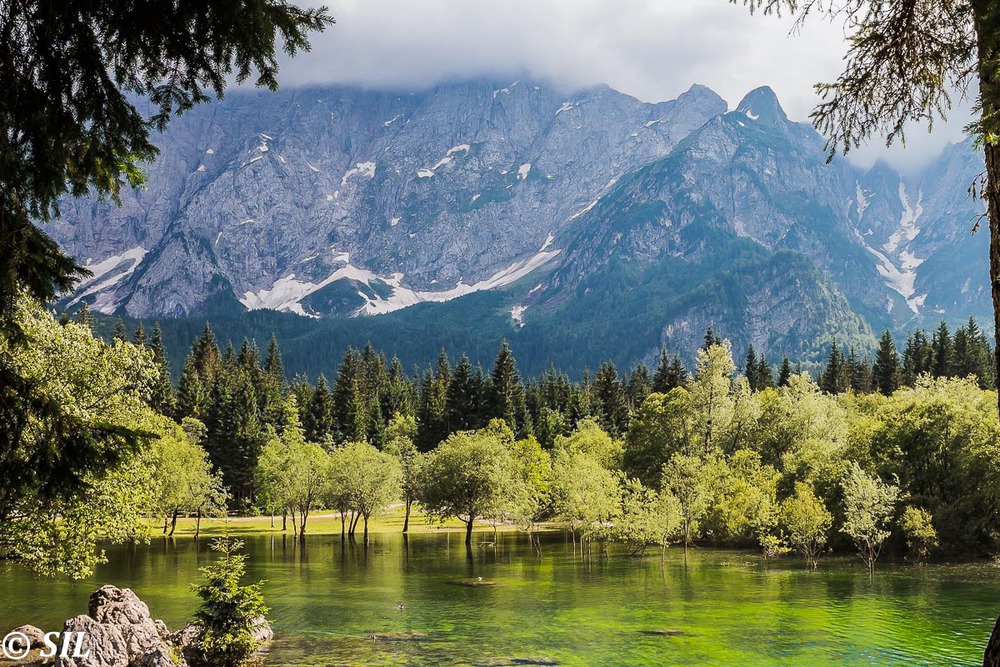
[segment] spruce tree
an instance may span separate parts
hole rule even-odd
[[[765,357],[762,353],[758,358],[757,373],[756,372],[758,385],[757,390],[759,391],[768,388],[773,387],[774,382],[772,370]]]
[[[822,390],[831,394],[839,394],[846,390],[845,360],[834,339],[831,343],[831,350],[827,360],[826,366],[820,376],[819,385]]]
[[[334,429],[333,419],[334,401],[330,393],[326,378],[321,374],[310,394],[301,418],[303,433],[308,442],[322,442],[329,437]]]
[[[333,388],[333,419],[332,430],[338,443],[366,440],[368,431],[367,404],[362,393],[363,372],[361,356],[354,348],[348,348],[342,359]]]
[[[521,429],[519,423],[522,413],[524,398],[523,388],[513,354],[505,338],[499,349],[491,376],[491,417],[503,419],[513,431],[517,432]]]
[[[207,394],[208,390],[198,370],[195,353],[193,351],[187,356],[179,382],[176,398],[176,407],[175,416],[178,422],[187,416],[204,421],[207,402]]]
[[[276,337],[273,333],[269,342],[266,359],[264,365],[264,371],[274,380],[280,383],[284,383],[284,369],[282,357]]]
[[[948,328],[946,322],[942,321],[933,334],[931,343],[932,351],[932,362],[931,373],[935,378],[946,377],[952,376],[952,361],[953,349],[951,336]]]
[[[788,356],[784,355],[779,371],[777,383],[777,387],[784,387],[788,386],[792,373],[792,368]]]
[[[752,341],[749,345],[744,364],[744,374],[752,391],[759,391],[760,385],[757,375],[758,371],[758,361]]]
[[[138,325],[133,337],[133,342],[136,346],[141,347],[145,347],[147,343],[147,336],[144,328],[141,322]]]
[[[120,316],[116,321],[113,335],[112,340],[126,342],[127,340],[127,334],[125,326],[123,319]]]
[[[593,395],[596,402],[596,412],[601,426],[608,432],[615,436],[619,436],[623,434],[627,426],[628,418],[628,410],[622,385],[618,378],[618,372],[613,362],[607,361],[600,366],[593,384]]]
[[[685,385],[688,381],[689,375],[682,362],[679,354],[675,353],[672,359],[667,381],[668,391]]]
[[[873,383],[876,390],[885,395],[891,395],[899,386],[899,380],[900,374],[898,356],[890,330],[883,330],[875,360],[872,367]]]
[[[166,353],[162,338],[162,332],[158,321],[153,327],[150,345],[158,372],[158,376],[152,387],[150,403],[152,408],[163,415],[175,416],[175,403],[174,392]]]
[[[636,410],[642,405],[646,398],[652,390],[652,384],[648,367],[643,363],[639,363],[633,370],[629,378],[626,388],[626,397],[629,410]]]
[[[92,320],[89,305],[86,301],[83,301],[77,313],[77,322],[88,329],[92,329]]]
[[[670,360],[665,347],[661,347],[659,358],[659,362],[654,374],[652,384],[652,390],[657,393],[667,393],[674,387],[670,386],[669,378],[670,368]]]
[[[467,356],[463,354],[460,358],[449,383],[446,395],[446,429],[449,434],[453,432],[471,430],[478,428],[478,417],[476,413],[480,399],[474,377],[474,370]]]

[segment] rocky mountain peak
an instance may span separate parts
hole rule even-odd
[[[749,92],[738,105],[736,111],[746,114],[749,119],[772,125],[788,122],[788,118],[780,104],[774,91],[769,86],[761,86]]]

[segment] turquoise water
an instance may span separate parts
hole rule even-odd
[[[268,657],[269,665],[496,665],[529,664],[590,665],[981,665],[982,651],[1000,607],[1000,570],[991,564],[914,566],[886,565],[871,580],[859,562],[849,558],[826,559],[817,572],[807,572],[796,559],[766,562],[748,552],[692,550],[686,562],[680,550],[670,550],[662,567],[658,550],[639,560],[613,554],[582,558],[562,534],[543,535],[541,557],[529,548],[525,536],[501,535],[496,546],[477,546],[471,563],[459,534],[389,535],[375,535],[368,550],[356,544],[342,545],[339,537],[311,537],[304,548],[291,538],[254,537],[247,540],[250,577],[265,580],[264,591],[277,637]],[[26,622],[57,630],[63,619],[86,611],[87,594],[105,582],[133,588],[173,630],[188,619],[197,602],[188,584],[198,579],[198,568],[216,557],[205,542],[157,540],[148,546],[111,548],[109,560],[90,581],[74,582],[35,579],[16,568],[0,574],[0,629]],[[476,538],[493,540],[489,532]]]

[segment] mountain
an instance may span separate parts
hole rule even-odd
[[[306,88],[273,93],[240,91],[180,116],[158,141],[161,156],[149,169],[148,188],[126,195],[120,209],[93,199],[67,200],[48,232],[95,273],[64,301],[70,307],[86,299],[96,310],[139,318],[227,316],[264,308],[327,321],[354,317],[356,334],[415,326],[433,302],[437,319],[462,329],[489,321],[491,334],[525,342],[539,359],[594,353],[628,363],[651,358],[661,345],[693,350],[709,324],[733,339],[738,354],[749,342],[773,355],[817,358],[832,337],[867,351],[883,327],[899,333],[943,319],[956,323],[974,314],[986,326],[990,320],[985,234],[969,233],[982,206],[966,193],[983,163],[968,142],[950,147],[922,173],[905,178],[883,163],[865,171],[838,157],[828,162],[823,140],[810,126],[790,121],[772,90],[752,90],[731,112],[720,96],[699,85],[668,103],[646,104],[603,85],[569,93],[539,82],[474,80],[405,94],[344,87]],[[497,298],[470,299],[475,292],[497,294]]]

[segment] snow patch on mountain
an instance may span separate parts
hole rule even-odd
[[[256,292],[247,291],[239,300],[248,310],[269,309],[294,313],[302,316],[317,317],[314,313],[307,312],[301,301],[309,295],[338,280],[349,279],[368,286],[381,283],[392,288],[391,294],[386,298],[358,293],[368,301],[356,311],[354,315],[377,315],[393,312],[423,302],[444,302],[476,292],[501,288],[525,277],[557,256],[561,249],[541,250],[529,258],[515,262],[486,279],[470,285],[459,280],[453,289],[441,291],[418,291],[402,286],[403,273],[395,273],[387,278],[383,278],[368,270],[350,265],[348,253],[335,253],[334,261],[342,261],[346,265],[332,272],[327,278],[317,283],[297,279],[294,273],[279,279],[268,289],[262,289]],[[552,241],[547,241],[543,248],[548,248]]]
[[[882,247],[888,252],[893,254],[901,245],[914,240],[921,230],[916,224],[923,212],[922,201],[923,193],[919,191],[915,205],[911,205],[905,186],[900,180],[898,193],[903,209],[898,227]]]
[[[89,258],[84,266],[94,275],[80,284],[74,296],[69,305],[77,303],[84,297],[95,294],[99,295],[92,305],[93,310],[110,315],[117,306],[117,301],[112,294],[105,295],[100,293],[119,283],[128,276],[132,274],[147,254],[147,250],[141,246],[137,246],[119,254],[111,256],[97,263],[92,263]]]
[[[346,186],[349,179],[355,175],[367,176],[369,178],[375,178],[376,162],[370,161],[356,163],[355,167],[348,170],[341,179],[341,186]]]
[[[524,326],[524,313],[527,309],[527,306],[523,305],[515,305],[510,311],[512,319],[514,320],[516,326],[520,328]]]

